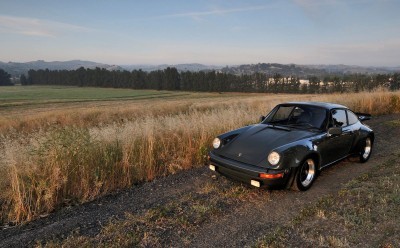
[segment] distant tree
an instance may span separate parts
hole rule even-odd
[[[308,94],[308,86],[305,82],[304,84],[301,84],[300,89],[300,93],[306,94],[307,92]]]
[[[275,75],[274,73],[272,85],[270,86],[270,90],[274,93],[282,92],[282,87],[283,89],[282,85],[283,87],[282,78],[283,78],[281,74],[277,73]]]
[[[322,84],[320,88],[321,92],[324,93],[328,93],[329,91],[329,84],[331,80],[332,79],[328,76],[325,76],[323,79]]]
[[[292,76],[290,79],[290,91],[288,92],[293,93],[299,93],[300,89],[300,79],[296,77]]]
[[[258,72],[247,74],[233,74],[225,72],[216,71],[180,72],[174,67],[169,67],[163,70],[154,71],[148,72],[140,70],[126,71],[109,71],[103,68],[86,69],[82,67],[76,70],[29,70],[27,76],[21,74],[20,81],[22,85],[60,85],[94,87],[106,87],[140,89],[171,90],[177,90],[211,92],[260,92],[283,93],[322,93],[345,92],[356,92],[364,90],[371,90],[377,87],[386,87],[392,90],[400,89],[400,79],[399,74],[370,75],[362,74],[325,74],[321,76],[310,74],[307,84],[301,84],[299,76],[282,73],[267,74]],[[1,70],[1,74],[7,81],[0,81],[1,85],[8,85],[12,84],[9,74]],[[272,64],[259,64],[260,69],[265,66],[269,67]]]
[[[23,74],[20,76],[20,81],[21,85],[28,85],[28,81],[26,76]]]
[[[375,78],[375,83],[373,84],[373,88],[375,88],[379,86],[384,87],[385,87],[389,88],[390,86],[390,75],[386,74],[377,74]]]
[[[308,92],[314,94],[314,93],[318,93],[320,89],[320,80],[319,78],[315,76],[311,76],[310,78],[309,76],[309,81]]]
[[[400,88],[400,73],[395,73],[391,79],[390,84],[390,90],[394,91],[395,90],[399,90]]]
[[[343,92],[342,81],[338,76],[335,76],[333,79],[333,92]]]
[[[11,81],[11,75],[2,69],[0,69],[0,86],[6,86],[13,85]]]
[[[166,87],[164,87],[168,90],[180,90],[180,75],[177,70],[176,68],[172,67],[173,68],[169,67],[164,70],[165,78],[166,79],[165,82]]]

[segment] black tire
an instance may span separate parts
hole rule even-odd
[[[373,146],[373,142],[372,138],[368,136],[367,138],[362,141],[362,144],[359,153],[359,161],[362,163],[364,163],[368,161],[371,156]]]
[[[315,162],[312,158],[306,158],[296,170],[294,180],[292,185],[292,189],[296,191],[305,191],[309,189],[311,187],[317,176],[317,166]]]

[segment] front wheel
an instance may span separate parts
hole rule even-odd
[[[303,191],[307,190],[311,187],[317,176],[317,169],[314,160],[310,158],[308,158],[297,168],[293,184],[292,185],[292,189],[298,191]]]
[[[371,155],[373,143],[371,137],[367,137],[364,141],[359,154],[359,159],[361,163],[367,162],[369,159]]]

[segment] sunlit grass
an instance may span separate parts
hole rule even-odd
[[[233,95],[217,97],[206,94],[206,99],[182,99],[167,101],[140,102],[125,108],[118,109],[105,107],[83,111],[64,110],[18,119],[0,119],[6,127],[0,130],[0,169],[3,176],[0,181],[1,220],[6,221],[20,222],[28,221],[72,202],[85,202],[118,189],[128,187],[139,182],[149,181],[155,178],[200,166],[205,163],[211,140],[220,133],[257,122],[259,116],[266,113],[278,103],[299,100],[328,101],[344,104],[358,112],[367,112],[375,115],[400,112],[400,92],[377,91],[337,95],[267,95],[263,94]],[[229,193],[241,196],[241,191]]]
[[[397,247],[400,242],[400,230],[398,213],[400,204],[400,151],[396,149],[395,156],[388,159],[368,173],[361,175],[345,184],[341,190],[336,194],[321,197],[316,203],[305,207],[293,218],[289,224],[282,225],[272,231],[266,233],[264,237],[258,241],[256,247],[285,247],[299,245],[308,247],[351,247],[355,246],[388,247]]]

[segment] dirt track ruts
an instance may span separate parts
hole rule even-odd
[[[392,148],[400,146],[400,128],[388,125],[387,121],[400,119],[400,114],[377,117],[366,123],[374,129],[376,136],[374,150],[370,161],[364,164],[357,163],[349,159],[323,170],[310,190],[305,192],[297,192],[286,190],[279,190],[269,191],[267,198],[258,198],[250,202],[243,202],[231,206],[216,218],[211,218],[200,225],[189,237],[184,243],[169,236],[161,238],[171,240],[172,246],[180,247],[184,246],[197,247],[234,247],[251,246],[261,237],[282,223],[291,220],[302,208],[314,203],[322,196],[339,191],[343,184],[363,173],[369,171],[392,155]],[[35,245],[38,240],[61,239],[65,238],[73,231],[79,229],[79,233],[85,235],[96,235],[104,225],[112,219],[122,218],[126,212],[141,214],[148,209],[166,204],[180,198],[185,195],[195,191],[207,182],[225,187],[235,183],[221,177],[215,181],[211,177],[212,173],[205,167],[198,168],[183,172],[140,185],[124,191],[78,206],[66,207],[48,216],[18,227],[1,227],[0,234],[0,247],[29,246]]]

